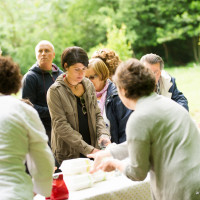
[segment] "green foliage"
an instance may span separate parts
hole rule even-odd
[[[200,66],[197,65],[193,63],[191,63],[187,65],[187,66],[167,68],[165,70],[172,76],[176,78],[176,81],[178,89],[185,95],[188,100],[190,113],[195,120],[199,123],[200,123],[200,108],[199,104],[200,94],[200,88],[199,90],[200,81],[199,76],[200,78]]]
[[[104,4],[104,2],[100,0],[74,0],[73,2],[72,0],[66,14],[68,21],[67,20],[68,25],[68,29],[72,31],[73,36],[72,41],[76,46],[80,46],[84,48],[87,52],[90,48],[98,44],[106,38],[106,24],[104,24],[105,16],[104,17],[104,12],[103,8],[101,11],[101,9]]]
[[[66,32],[66,19],[63,13],[66,13],[66,0],[59,1],[53,0],[50,2],[46,0],[45,1],[31,0],[17,0],[14,5],[12,0],[8,0],[6,1],[0,0],[0,42],[3,53],[3,55],[10,55],[16,62],[20,64],[21,70],[23,74],[36,62],[35,55],[35,47],[38,42],[42,40],[49,40],[54,44],[56,55],[54,62],[59,66],[60,64],[60,56],[62,52],[67,46],[71,46],[73,45],[72,41],[73,35],[70,31]]]
[[[54,44],[56,55],[54,62],[60,67],[60,56],[66,47],[75,45],[83,47],[87,51],[91,52],[103,46],[113,49],[119,54],[122,60],[132,56],[133,49],[136,57],[140,58],[143,54],[152,52],[161,55],[166,62],[173,61],[177,63],[181,63],[195,60],[196,62],[200,62],[200,45],[198,45],[200,33],[200,2],[197,0],[177,0],[179,1],[163,0],[158,1],[152,0],[71,0],[42,0],[44,1],[36,0],[0,0],[0,45],[4,55],[10,55],[15,61],[19,63],[23,74],[36,62],[34,50],[37,43],[41,40],[48,40]]]
[[[174,9],[171,9],[167,16],[165,14],[168,7],[165,7],[165,8],[161,14],[161,18],[164,15],[165,19],[166,23],[167,22],[167,18],[171,22],[173,19],[173,23],[168,23],[163,24],[163,26],[157,28],[158,42],[162,43],[163,42],[172,40],[177,39],[186,38],[187,36],[191,37],[198,36],[200,32],[200,14],[199,16],[200,8],[200,2],[198,1],[190,1],[190,3],[189,4],[187,0],[184,0],[180,1],[173,1],[172,5],[173,5]]]
[[[165,22],[156,28],[157,40],[158,43],[164,43],[175,40],[180,39],[184,40],[188,38],[192,38],[192,47],[194,58],[196,62],[200,62],[200,49],[198,46],[198,37],[200,33],[200,1],[191,1],[183,0],[181,1],[173,1],[170,3],[170,7],[166,5],[166,6],[161,7],[163,8],[160,13],[160,18],[162,18]],[[164,2],[159,0],[158,5],[163,3]]]
[[[121,60],[126,60],[132,57],[133,55],[133,51],[132,51],[130,42],[127,40],[126,33],[126,27],[123,23],[120,29],[118,29],[114,24],[111,30],[109,27],[107,34],[107,43],[103,45],[104,44],[100,44],[90,49],[89,56],[91,56],[94,52],[95,51],[104,48],[106,48],[114,50],[119,56]]]

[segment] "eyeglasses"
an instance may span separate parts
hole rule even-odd
[[[86,106],[85,105],[85,101],[83,97],[80,97],[80,101],[82,106],[82,111],[84,115],[87,113]]]
[[[93,80],[97,77],[99,76],[95,74],[96,75],[92,75],[86,78],[89,78],[87,79]]]

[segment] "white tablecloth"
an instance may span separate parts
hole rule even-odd
[[[136,181],[132,181],[123,175],[117,177],[113,177],[112,179],[104,181],[97,183],[94,184],[93,187],[85,189],[78,191],[69,191],[69,200],[152,200],[151,197],[150,188],[149,177],[148,177],[143,181],[140,182]],[[45,198],[38,195],[33,199],[36,200],[42,200]]]

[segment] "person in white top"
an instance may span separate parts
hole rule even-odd
[[[125,143],[118,145],[111,150],[100,151],[87,157],[94,157],[96,163],[94,168],[101,169],[105,171],[109,171],[117,169],[124,173],[129,179],[136,181],[141,181],[145,179],[148,173],[150,173],[150,182],[153,200],[196,200],[200,199],[200,159],[199,161],[200,150],[199,146],[200,142],[200,133],[197,125],[191,117],[187,110],[169,98],[159,95],[155,93],[155,77],[152,71],[142,65],[142,63],[135,59],[131,59],[126,62],[122,63],[117,69],[113,79],[116,84],[119,95],[122,101],[129,109],[133,109],[134,111],[129,118],[126,128],[127,140],[127,149]],[[116,159],[108,159],[101,161],[105,155],[112,156]],[[118,160],[115,158],[123,159],[122,156],[130,158],[126,162]]]
[[[36,110],[31,106],[10,95],[12,94],[16,94],[19,90],[21,86],[21,80],[22,76],[18,65],[13,62],[11,58],[1,57],[0,58],[0,135],[0,188],[1,200],[26,199],[32,200],[35,192],[44,196],[50,196],[51,192],[54,168],[54,159],[51,151],[47,143],[48,139],[43,125]],[[25,172],[25,163],[26,161],[30,175]]]

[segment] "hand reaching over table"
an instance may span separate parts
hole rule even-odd
[[[107,158],[103,159],[101,163],[98,165],[98,169],[102,170],[106,172],[110,172],[114,170],[118,170],[122,172],[124,170],[125,166],[125,165],[122,161],[112,158]]]
[[[95,148],[94,148],[91,153],[91,154],[95,154],[96,152],[101,151],[99,149]]]
[[[99,170],[99,165],[101,165],[103,159],[107,158],[112,157],[109,151],[104,150],[100,150],[102,151],[99,151],[93,154],[88,154],[87,157],[90,158],[94,158],[94,164],[90,171],[90,173],[93,173]]]

